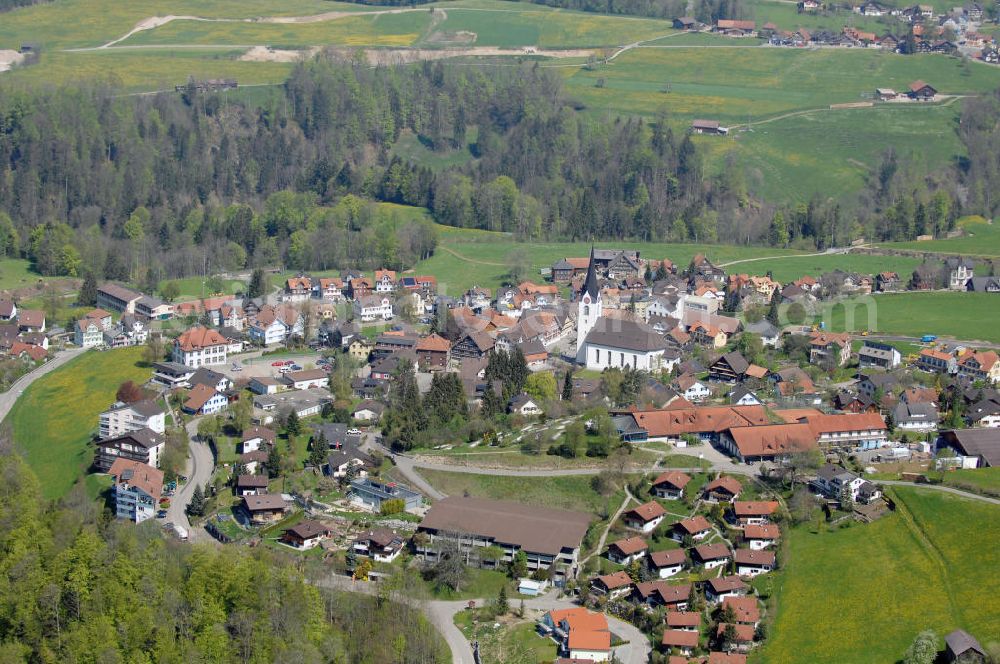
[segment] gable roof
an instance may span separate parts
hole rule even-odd
[[[619,540],[611,544],[609,548],[615,548],[625,555],[632,555],[648,549],[648,543],[641,537],[636,536]]]
[[[164,477],[163,471],[144,463],[119,457],[113,463],[108,472],[116,481],[120,485],[126,483],[139,489],[156,500],[161,496]]]
[[[658,502],[650,501],[628,511],[624,514],[625,518],[632,516],[640,520],[644,523],[648,523],[665,515],[666,511]]]
[[[191,389],[187,400],[184,404],[184,408],[194,411],[200,410],[211,399],[218,393],[213,387],[205,384],[198,384]]]
[[[691,481],[691,477],[680,471],[672,470],[662,474],[653,481],[652,486],[655,487],[662,484],[666,484],[677,489],[681,490]]]
[[[693,535],[704,531],[711,530],[712,526],[703,515],[697,515],[693,517],[681,520],[675,525],[689,534]]]
[[[585,343],[639,352],[654,352],[665,348],[664,338],[651,327],[644,323],[626,319],[603,317],[597,320],[594,326],[586,336]]]
[[[686,552],[682,549],[666,549],[659,551],[653,552],[649,554],[649,560],[654,567],[658,568],[676,565],[685,563],[686,557]]]
[[[751,426],[767,424],[769,420],[764,406],[714,406],[635,411],[631,413],[639,426],[647,430],[650,438],[679,436],[685,434],[712,433],[720,433],[732,427]]]
[[[773,514],[777,509],[780,504],[776,501],[736,501],[734,504],[734,511],[737,517],[751,516],[761,516]]]
[[[774,565],[776,558],[775,552],[766,550],[738,549],[734,553],[734,561],[739,565]]]
[[[742,486],[740,482],[734,478],[729,476],[722,476],[713,480],[707,484],[704,490],[706,493],[721,490],[729,493],[734,496],[738,495],[742,491]]]

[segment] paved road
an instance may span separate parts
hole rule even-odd
[[[466,608],[469,600],[447,601],[422,601],[400,596],[396,599],[423,611],[430,621],[444,637],[451,651],[453,664],[475,664],[470,643],[454,623],[455,615]],[[651,650],[647,637],[635,626],[608,615],[607,617],[611,631],[626,643],[613,649],[621,664],[646,664]],[[378,587],[374,582],[356,582],[346,576],[332,576],[317,583],[319,586],[343,591],[374,595]],[[554,609],[570,608],[578,605],[566,599],[556,599],[554,592],[544,597],[524,600],[525,609],[547,611]],[[490,600],[475,599],[476,606],[482,606]]]
[[[1000,499],[969,492],[943,485],[918,483],[892,480],[877,480],[878,484],[894,486],[905,486],[938,491],[955,495],[965,498],[996,505],[1000,505]]]
[[[186,424],[186,430],[190,441],[189,446],[189,456],[187,460],[185,474],[189,479],[187,483],[180,487],[171,499],[171,503],[167,514],[166,521],[182,526],[188,531],[191,542],[208,541],[215,541],[203,528],[193,529],[187,516],[186,509],[191,501],[195,487],[207,485],[211,478],[214,468],[214,459],[209,444],[197,440],[197,419]]]
[[[12,407],[24,390],[36,380],[65,364],[87,350],[76,348],[70,350],[60,351],[49,361],[18,379],[9,390],[0,395],[0,421],[5,419]]]

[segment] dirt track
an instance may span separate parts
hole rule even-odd
[[[8,71],[9,70],[24,59],[23,55],[17,51],[11,50],[0,50],[0,72]]]

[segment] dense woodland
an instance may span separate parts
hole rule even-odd
[[[817,199],[792,209],[781,209],[756,195],[754,177],[733,160],[709,174],[698,148],[686,133],[673,131],[667,110],[654,120],[597,118],[586,113],[567,95],[558,76],[535,65],[489,69],[434,63],[373,69],[361,63],[322,58],[298,66],[282,89],[257,106],[191,90],[182,93],[124,98],[109,84],[45,90],[0,88],[0,255],[28,255],[43,274],[93,274],[154,287],[163,278],[280,263],[301,270],[335,267],[405,267],[435,251],[434,227],[419,218],[367,202],[384,201],[426,207],[440,224],[511,232],[522,238],[629,238],[638,240],[707,241],[736,237],[759,243],[825,247],[858,238],[903,239],[948,229],[960,212],[992,212],[996,204],[990,192],[1000,177],[994,150],[997,98],[967,102],[961,133],[971,157],[954,168],[928,176],[911,156],[889,154],[858,200]],[[469,150],[469,158],[435,170],[394,157],[391,149],[405,131],[414,133],[427,148],[442,154]]]
[[[440,637],[418,612],[390,601],[317,590],[282,556],[266,548],[255,550],[190,546],[166,541],[153,523],[136,527],[117,523],[79,489],[58,504],[49,504],[41,498],[37,479],[18,456],[6,449],[0,450],[0,475],[4,484],[0,505],[0,662],[269,662],[406,663],[446,662],[449,658]]]

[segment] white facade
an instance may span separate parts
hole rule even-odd
[[[165,430],[165,412],[161,411],[154,413],[141,413],[142,408],[132,405],[117,403],[107,410],[101,413],[99,417],[99,438],[106,438],[118,437],[127,433],[144,428],[148,428],[159,434],[163,434]]]
[[[363,322],[370,322],[381,319],[388,320],[394,317],[392,301],[387,297],[375,298],[363,298],[363,300],[355,300],[354,305],[355,316]]]
[[[254,342],[262,344],[266,346],[276,344],[283,343],[289,335],[288,328],[283,321],[276,319],[265,327],[255,323],[251,325],[248,331],[248,335]]]
[[[103,331],[96,321],[90,320],[85,321],[80,321],[76,327],[74,335],[74,344],[82,348],[89,348],[99,346],[103,344]],[[81,324],[86,326],[81,330]]]
[[[592,299],[590,293],[583,293],[578,305],[577,328],[577,363],[586,364],[588,368],[595,368],[590,366],[592,354],[585,342],[587,336],[594,327],[602,314],[603,304],[600,292]],[[595,358],[595,364],[599,364],[599,358]]]
[[[135,523],[140,523],[156,516],[157,507],[156,499],[137,487],[126,483],[119,483],[114,486],[113,493],[116,509],[116,518],[125,519]]]
[[[228,349],[227,344],[218,344],[200,348],[196,348],[189,350],[183,350],[179,345],[175,345],[173,356],[173,361],[191,367],[222,365],[227,363]]]
[[[608,651],[598,650],[592,650],[572,649],[568,651],[570,660],[577,660],[597,662],[604,662],[610,660],[610,654]]]
[[[663,367],[663,349],[651,351],[636,351],[583,342],[582,347],[586,369],[601,371],[608,368],[621,368],[630,367],[637,370],[658,371]]]
[[[661,580],[675,576],[683,570],[683,563],[678,563],[676,564],[660,568],[658,569],[658,575]]]
[[[694,402],[700,402],[711,396],[711,392],[709,388],[700,381],[697,381],[682,392],[682,396],[689,401]]]

